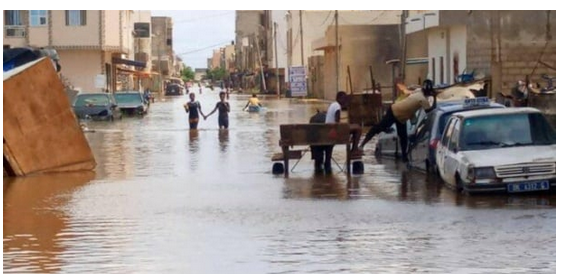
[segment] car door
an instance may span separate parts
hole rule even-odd
[[[456,176],[458,164],[459,163],[458,158],[458,145],[460,134],[460,119],[454,119],[452,127],[452,132],[449,140],[447,149],[445,149],[443,168],[444,168],[446,178],[445,181],[451,185],[456,186]]]
[[[444,166],[445,162],[445,157],[447,153],[449,141],[451,137],[453,130],[453,126],[456,119],[455,118],[451,118],[448,122],[441,139],[438,145],[436,153],[436,159],[440,176],[443,180],[443,181],[447,182],[447,177]]]
[[[409,150],[410,166],[428,172],[427,168],[428,168],[427,160],[428,158],[429,145],[432,127],[432,122],[434,119],[434,112],[431,112],[422,119],[416,127],[416,132],[414,136],[410,137],[411,142],[410,143]]]
[[[378,135],[377,147],[377,151],[379,155],[390,156],[396,156],[398,149],[398,137],[395,124],[394,123],[387,132],[383,132]]]

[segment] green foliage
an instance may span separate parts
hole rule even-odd
[[[222,80],[227,76],[227,71],[223,68],[215,68],[211,70],[209,69],[207,69],[206,79],[209,79],[213,81]]]
[[[186,82],[193,80],[194,80],[195,76],[195,72],[193,71],[191,67],[185,67],[181,72],[181,78]]]

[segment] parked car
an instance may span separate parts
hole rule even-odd
[[[475,110],[455,113],[449,119],[438,147],[436,153],[440,176],[445,183],[459,191],[462,190],[469,193],[492,191],[513,193],[522,192],[555,190],[556,184],[556,133],[539,110],[532,108],[504,108]]]
[[[401,157],[401,153],[400,142],[397,133],[397,129],[394,123],[387,131],[379,134],[377,138],[376,152],[376,156],[389,156],[397,158]],[[415,134],[418,123],[419,124],[424,120],[426,116],[426,112],[420,108],[411,119],[406,122],[407,132],[407,136],[411,136]]]
[[[144,99],[143,94],[137,91],[123,91],[117,92],[114,95],[116,102],[122,113],[130,115],[140,115],[142,116],[146,114],[149,106],[149,102]]]
[[[75,113],[78,119],[82,119],[103,120],[112,121],[115,119],[121,119],[122,115],[120,109],[117,105],[115,99],[113,95],[109,93],[81,93],[76,96],[72,106]]]
[[[484,97],[477,97],[479,98],[454,101],[450,101],[438,102],[436,109],[428,113],[419,123],[416,127],[415,134],[410,136],[409,155],[409,167],[424,171],[428,173],[438,174],[438,170],[435,155],[436,149],[446,125],[447,120],[452,114],[457,112],[468,111],[485,108],[502,108],[505,106],[490,101]]]
[[[180,84],[176,83],[168,83],[166,87],[165,94],[166,95],[168,96],[173,95],[183,95],[184,91],[184,87]]]

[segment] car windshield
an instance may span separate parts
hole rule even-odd
[[[142,102],[142,98],[141,100],[140,94],[132,93],[117,93],[114,95],[116,100],[117,104],[121,105],[132,104],[141,104]]]
[[[541,113],[519,113],[517,114],[494,115],[490,116],[471,117],[464,120],[463,127],[460,138],[460,150],[479,150],[500,147],[528,146],[533,145],[547,145],[556,144],[556,133]]]
[[[87,95],[78,95],[74,105],[77,106],[104,106],[109,105],[110,102],[108,96],[104,94],[89,94]]]

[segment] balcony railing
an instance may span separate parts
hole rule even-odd
[[[11,25],[13,26],[5,26],[5,37],[25,37],[26,35],[25,26],[15,25]]]

